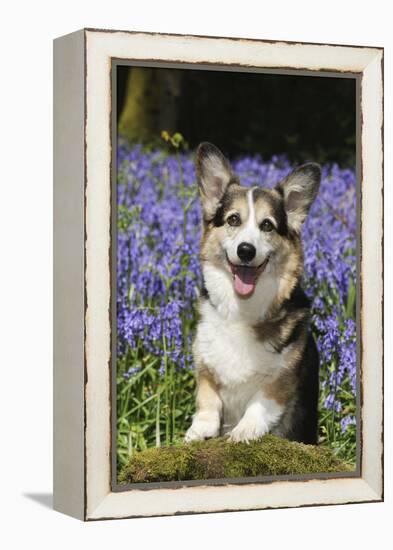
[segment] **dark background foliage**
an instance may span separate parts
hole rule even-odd
[[[192,150],[203,140],[213,142],[232,158],[237,155],[260,153],[264,158],[283,153],[293,162],[316,161],[321,163],[334,161],[344,165],[354,165],[356,154],[356,81],[352,78],[309,76],[292,76],[237,72],[155,68],[134,68],[119,65],[117,93],[119,132],[131,142],[141,142],[149,146],[157,144],[162,130],[182,133]]]

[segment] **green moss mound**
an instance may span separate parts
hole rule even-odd
[[[351,467],[340,461],[327,447],[307,445],[289,441],[269,434],[265,436],[260,440],[249,443],[232,443],[223,438],[219,438],[162,448],[152,448],[136,453],[122,470],[119,475],[119,483],[124,484],[132,483],[231,478],[297,474],[304,474],[338,472],[344,472],[351,471]]]

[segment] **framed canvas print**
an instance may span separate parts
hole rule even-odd
[[[54,302],[54,509],[85,520],[381,501],[383,497],[383,49],[379,48],[85,29],[54,40]]]

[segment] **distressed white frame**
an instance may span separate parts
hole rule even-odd
[[[383,49],[376,48],[293,43],[93,30],[87,29],[55,40],[55,246],[55,419],[55,437],[54,500],[56,509],[85,520],[236,510],[242,510],[383,500],[383,348],[382,321],[383,280],[382,272],[383,158]],[[132,489],[121,492],[111,492],[110,337],[110,284],[111,78],[112,58],[145,61],[222,64],[269,69],[345,72],[361,74],[361,236],[362,246],[361,267],[362,391],[361,477],[352,478],[316,479],[309,481],[280,481],[220,486],[203,485],[145,490]],[[71,287],[63,269],[74,279]]]

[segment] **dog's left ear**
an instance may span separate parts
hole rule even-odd
[[[285,209],[287,214],[288,226],[296,232],[299,232],[312,204],[318,193],[321,177],[321,170],[319,165],[315,163],[307,163],[297,168],[282,181],[278,184],[277,189],[283,196]]]
[[[225,193],[227,187],[234,179],[229,162],[217,147],[212,144],[207,142],[203,142],[198,147],[196,154],[196,170],[202,205],[205,217],[209,219],[213,218]]]

